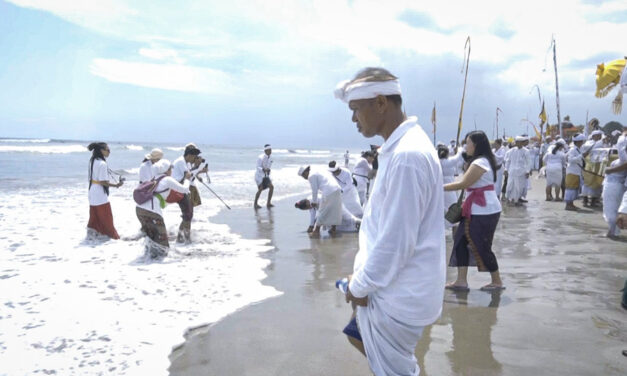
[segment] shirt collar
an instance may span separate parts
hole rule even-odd
[[[400,139],[410,129],[417,123],[417,117],[413,116],[410,116],[396,128],[388,138],[379,149],[379,154],[384,154],[390,150]]]

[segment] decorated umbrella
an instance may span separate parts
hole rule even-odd
[[[597,65],[596,76],[596,91],[595,96],[599,98],[605,97],[613,88],[620,85],[622,87],[613,102],[614,113],[619,114],[622,109],[622,97],[623,91],[627,91],[627,79],[620,76],[627,76],[622,74],[627,63],[627,56],[626,58],[614,60],[606,64],[602,63]]]

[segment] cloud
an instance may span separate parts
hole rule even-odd
[[[93,74],[113,82],[130,84],[139,86],[159,89],[212,94],[234,93],[234,86],[231,77],[223,72],[207,68],[193,67],[184,65],[131,62],[113,59],[100,59],[93,59],[90,70]]]

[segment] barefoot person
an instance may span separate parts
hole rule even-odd
[[[496,170],[496,162],[487,137],[483,131],[473,131],[466,136],[466,152],[470,157],[469,167],[462,177],[461,181],[444,185],[444,191],[466,189],[466,197],[463,204],[463,216],[455,234],[453,249],[449,265],[458,269],[457,281],[446,285],[447,289],[467,291],[469,289],[467,280],[468,266],[477,266],[480,272],[490,272],[491,278],[491,283],[480,288],[488,291],[499,290],[504,288],[500,275],[496,257],[492,251],[492,242],[501,211],[501,205],[493,186],[497,179]]]
[[[361,218],[363,215],[363,208],[360,203],[359,197],[350,172],[344,168],[339,167],[335,160],[334,161],[329,162],[329,170],[339,184],[341,189],[342,203],[346,210],[357,218]]]
[[[380,148],[377,177],[365,208],[359,235],[359,250],[355,258],[353,273],[346,292],[346,300],[354,305],[354,316],[344,331],[353,345],[365,354],[370,368],[375,375],[419,375],[419,368],[414,352],[424,327],[435,322],[441,313],[445,278],[444,222],[440,219],[444,211],[443,206],[442,172],[437,154],[429,138],[418,124],[416,117],[406,117],[402,108],[400,85],[397,78],[383,68],[365,68],[353,80],[342,82],[334,94],[348,104],[358,131],[365,137],[382,136],[385,141]]]
[[[505,158],[505,173],[507,176],[506,198],[511,205],[519,206],[522,205],[522,198],[527,188],[529,173],[531,167],[527,148],[523,148],[526,138],[522,136],[515,136],[516,146],[507,152]]]
[[[190,190],[178,182],[171,177],[172,171],[172,166],[168,160],[162,159],[159,162],[155,163],[154,168],[155,175],[154,179],[157,184],[152,199],[136,206],[136,215],[142,227],[142,231],[153,241],[147,245],[147,253],[152,259],[164,257],[167,255],[169,247],[168,235],[163,218],[162,211],[166,204],[168,198],[173,191],[183,194],[188,194]]]
[[[256,168],[255,179],[258,189],[254,201],[254,208],[258,209],[262,207],[258,204],[258,200],[262,191],[266,189],[269,189],[266,207],[270,208],[274,206],[271,203],[274,187],[270,178],[270,176],[273,160],[271,157],[272,149],[270,144],[266,144],[264,147],[264,154],[259,155]]]
[[[105,159],[110,156],[110,148],[105,142],[95,142],[88,145],[88,150],[93,152],[90,159],[88,172],[89,186],[88,196],[90,207],[89,221],[87,227],[92,230],[100,234],[108,236],[113,239],[119,239],[119,236],[114,226],[111,208],[108,198],[109,194],[109,187],[121,187],[124,179],[120,179],[119,183],[115,184],[110,183],[109,178],[109,170]]]
[[[188,144],[185,149],[183,156],[176,159],[172,164],[172,178],[182,185],[185,179],[190,179],[192,175],[189,169],[188,163],[193,163],[201,152],[194,144]],[[189,193],[186,193],[178,203],[181,213],[182,219],[177,237],[177,243],[191,242],[191,223],[193,216],[193,206],[191,202],[191,198]]]
[[[546,171],[546,187],[545,191],[546,195],[546,201],[563,201],[560,197],[561,186],[563,178],[563,170],[566,165],[566,155],[564,152],[565,141],[560,140],[550,147],[544,155],[543,160]],[[555,198],[553,198],[551,191],[553,187],[555,194]]]
[[[311,232],[314,235],[319,235],[321,226],[330,228],[328,233],[334,234],[337,226],[342,224],[342,207],[341,188],[337,182],[328,171],[311,171],[310,166],[303,167],[298,170],[298,175],[309,181],[312,192],[312,198],[311,203],[312,207],[318,211],[315,225]],[[320,190],[321,196],[320,201],[318,201],[318,193]]]
[[[585,136],[581,134],[577,134],[572,138],[574,146],[568,152],[566,158],[567,162],[565,182],[565,189],[564,200],[566,203],[565,210],[575,211],[579,208],[575,206],[573,202],[577,198],[579,191],[584,163],[584,159],[587,153],[582,153],[580,148],[585,140]]]

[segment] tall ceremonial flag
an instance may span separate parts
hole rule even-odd
[[[627,75],[626,71],[627,61],[627,56],[623,59],[619,59],[608,62],[607,64],[603,63],[597,65],[596,76],[596,91],[595,96],[599,98],[605,97],[614,87],[618,87],[618,93],[616,97],[612,102],[614,114],[619,115],[622,110],[622,101],[623,93],[627,91]]]
[[[434,100],[434,105],[432,111],[431,117],[431,121],[433,125],[433,141],[434,147],[436,144],[436,104]]]
[[[456,141],[456,145],[459,145],[459,140],[461,132],[462,126],[462,118],[465,96],[467,79],[469,60],[471,49],[470,40],[470,36],[468,36],[465,45],[464,49],[465,59],[465,74],[463,90],[463,94],[462,96],[460,110],[458,122],[458,128]],[[465,53],[467,48],[467,54]],[[463,66],[462,69],[463,72]]]

